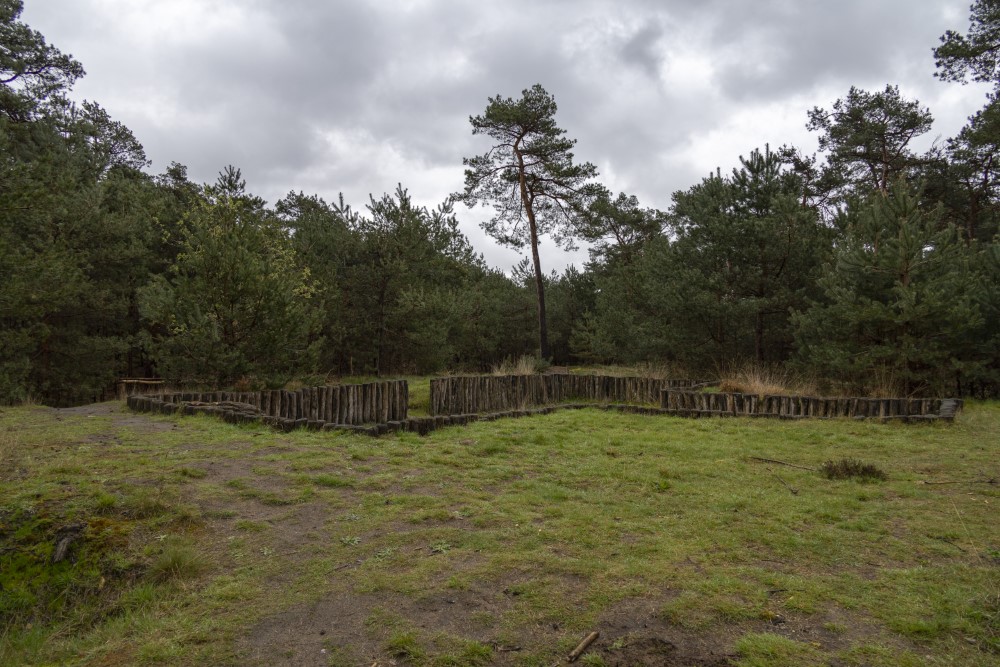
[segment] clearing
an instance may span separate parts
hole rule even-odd
[[[1000,403],[971,403],[952,425],[649,417],[585,410],[443,429],[424,437],[405,432],[380,438],[235,426],[208,418],[133,415],[118,402],[65,410],[31,407],[0,409],[0,664],[170,665],[554,665],[594,629],[601,634],[577,662],[584,665],[1000,665],[1000,447]],[[889,479],[830,480],[817,471],[762,461],[768,458],[814,469],[847,457],[885,470]]]

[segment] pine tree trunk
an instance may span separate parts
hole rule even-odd
[[[529,218],[531,233],[532,255],[535,274],[539,331],[539,353],[541,359],[550,359],[550,354],[547,333],[547,324],[544,293],[544,285],[538,250],[538,238],[533,213],[529,213]]]
[[[764,314],[759,311],[756,314],[754,342],[755,340],[755,356],[758,364],[762,364],[764,360]]]
[[[547,335],[547,325],[545,307],[543,278],[538,250],[538,235],[532,200],[527,188],[525,163],[519,147],[521,139],[517,139],[514,146],[514,152],[517,158],[519,167],[519,180],[520,192],[527,219],[529,226],[533,265],[535,275],[539,329],[539,353],[541,359],[550,359],[550,354]]]

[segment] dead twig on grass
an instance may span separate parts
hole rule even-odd
[[[334,568],[334,571],[339,571],[349,567],[362,565],[363,560],[359,560],[342,564]]]
[[[791,486],[787,483],[777,474],[772,472],[772,475],[788,490],[794,495],[798,495],[799,491]]]
[[[522,646],[507,646],[494,642],[491,645],[492,649],[497,652],[517,652],[522,650]]]
[[[936,485],[959,484],[965,483],[972,484],[985,484],[996,485],[999,479],[995,478],[988,478],[969,480],[943,480],[939,481],[931,480],[921,480],[917,482],[926,485]]]
[[[599,637],[599,631],[593,631],[582,640],[577,646],[568,656],[568,661],[573,662],[577,660],[590,645],[592,643]]]
[[[804,466],[779,460],[765,458],[753,456],[748,456],[749,459],[761,462],[778,464],[799,469],[815,471],[818,469],[812,467]]]
[[[950,538],[944,536],[940,536],[928,535],[933,539],[941,541],[954,547],[964,554],[968,552],[963,548],[957,544]]]

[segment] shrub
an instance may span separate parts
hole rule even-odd
[[[821,467],[821,471],[829,480],[854,478],[871,481],[884,481],[888,479],[887,473],[873,464],[869,464],[855,459],[844,458],[839,461],[828,460]]]

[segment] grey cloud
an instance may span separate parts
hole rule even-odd
[[[628,38],[621,48],[621,57],[626,62],[637,66],[653,78],[658,76],[662,57],[656,48],[664,34],[663,26],[656,22],[652,22],[640,28]]]
[[[932,79],[931,51],[943,30],[967,26],[943,24],[941,6],[965,18],[968,0],[735,1],[627,0],[611,4],[600,0],[510,0],[504,3],[439,0],[393,3],[302,0],[204,1],[207,7],[253,14],[253,34],[242,33],[241,22],[216,27],[214,34],[160,35],[164,43],[142,42],[119,24],[114,3],[103,0],[28,0],[24,18],[58,47],[79,57],[90,74],[78,86],[78,95],[95,99],[135,132],[159,170],[172,160],[187,164],[192,178],[211,181],[226,163],[241,166],[251,188],[272,200],[299,188],[331,199],[342,189],[361,208],[367,194],[391,191],[400,179],[418,200],[430,202],[461,187],[461,158],[485,151],[488,142],[471,134],[468,117],[482,112],[491,95],[514,96],[540,82],[559,102],[558,121],[578,143],[576,154],[613,174],[617,188],[639,195],[647,205],[666,208],[672,191],[686,188],[704,177],[677,158],[742,110],[799,100],[794,130],[800,134],[808,106],[829,104],[850,86],[873,87],[902,82],[906,94],[919,97],[944,85]],[[664,75],[685,48],[708,60],[712,73],[707,80],[665,82]],[[469,236],[488,257],[507,269],[510,253],[489,250],[477,227],[483,210],[459,211]],[[763,141],[757,136],[738,136],[728,154],[716,158],[724,166]],[[337,153],[324,138],[330,134],[362,138],[356,154]],[[548,244],[550,266],[566,261]],[[968,115],[982,103],[972,92]],[[379,159],[388,155],[398,162],[392,169]]]
[[[779,2],[741,3],[739,7],[718,13],[713,24],[713,41],[720,46],[722,66],[718,81],[725,94],[735,100],[769,99],[827,84],[842,86],[876,87],[898,78],[901,63],[913,64],[907,70],[929,76],[934,68],[930,52],[945,27],[939,23],[940,5],[930,2],[911,3],[873,2],[862,0],[846,0],[838,3],[793,3]]]

